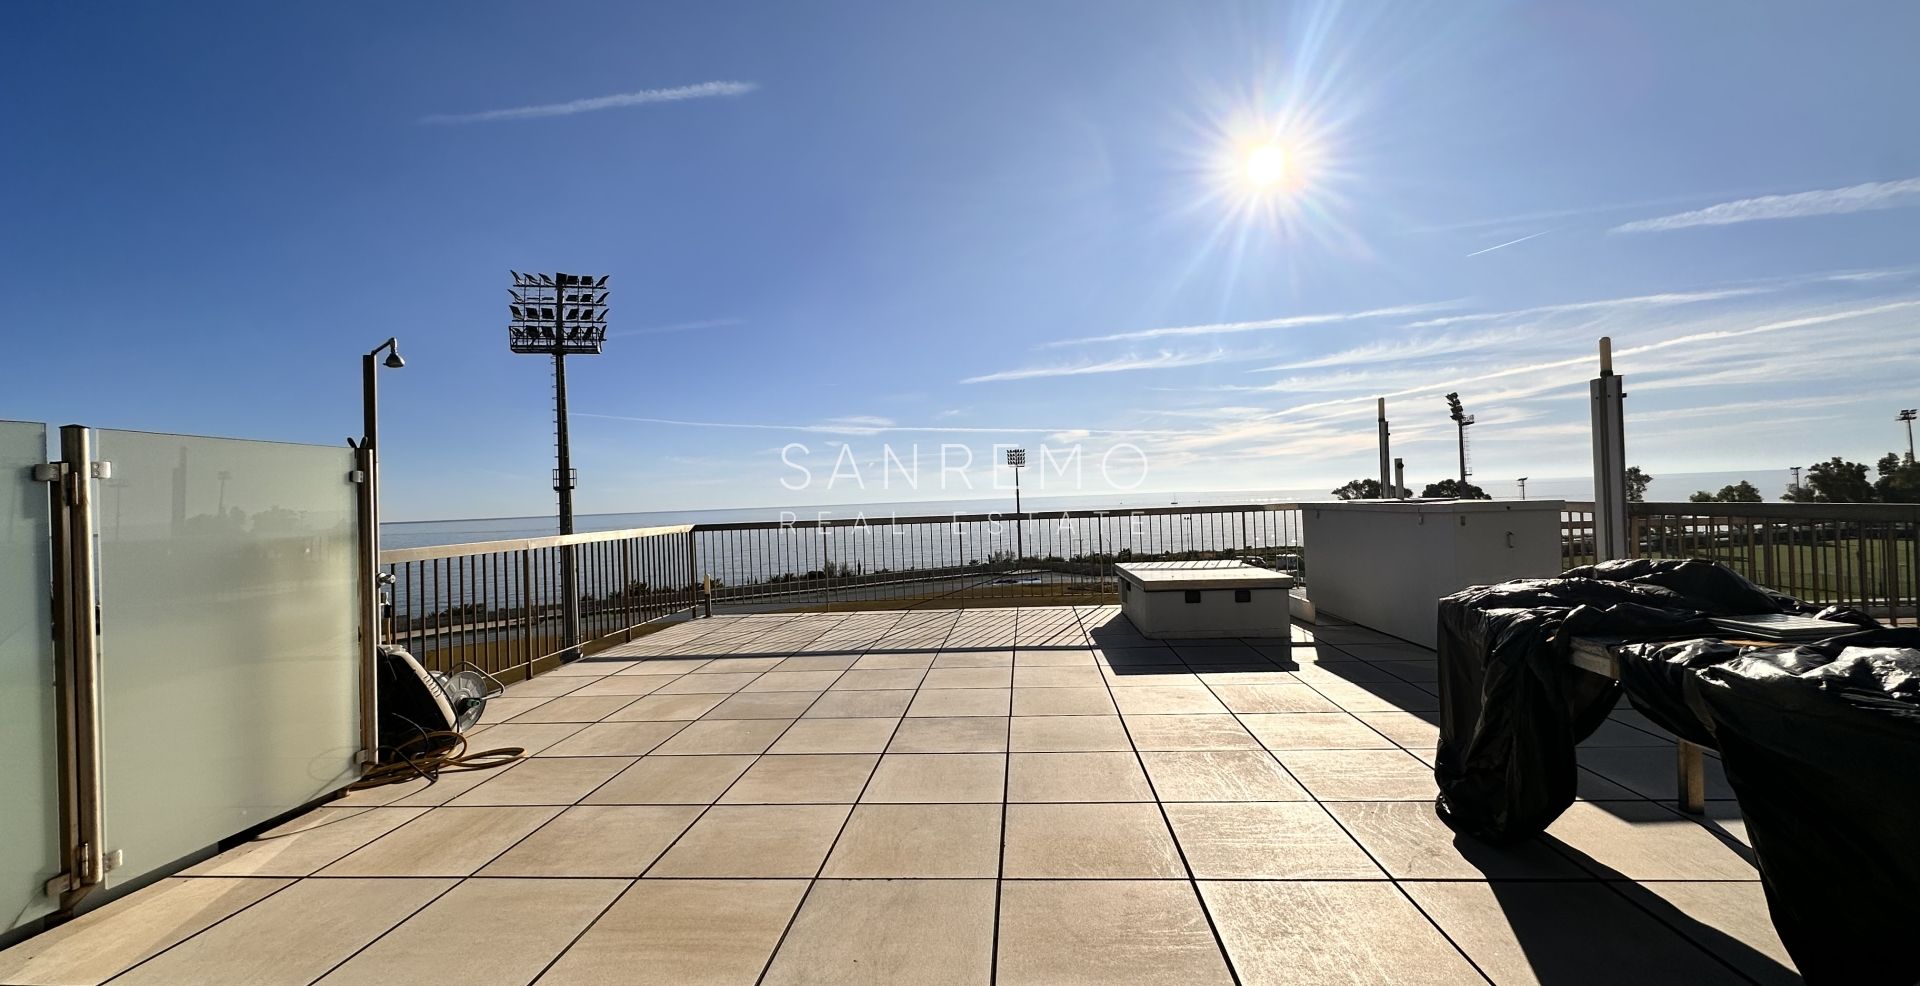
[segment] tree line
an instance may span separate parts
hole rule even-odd
[[[1890,452],[1878,459],[1869,478],[1869,465],[1836,457],[1808,466],[1800,483],[1789,483],[1781,498],[1788,502],[1819,503],[1920,503],[1920,464],[1906,454]],[[1751,481],[1743,480],[1715,491],[1697,490],[1688,497],[1689,502],[1762,503],[1764,494]],[[1481,487],[1451,478],[1427,485],[1419,497],[1442,499],[1492,499]],[[1378,499],[1382,487],[1377,479],[1353,479],[1330,492],[1341,500]],[[1628,501],[1644,502],[1646,489],[1654,477],[1635,465],[1624,473]],[[1403,487],[1398,491],[1401,497],[1412,497],[1411,490]]]

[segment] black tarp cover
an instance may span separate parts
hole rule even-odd
[[[1920,924],[1920,855],[1913,851],[1920,825],[1920,631],[1871,629],[1811,645],[1743,649],[1708,638],[1620,647],[1621,683],[1580,670],[1568,663],[1573,637],[1669,640],[1712,637],[1706,617],[1767,612],[1814,613],[1815,607],[1751,584],[1724,566],[1704,561],[1633,560],[1576,568],[1557,578],[1472,588],[1439,601],[1441,736],[1436,762],[1439,816],[1457,831],[1497,845],[1520,841],[1545,829],[1573,801],[1577,771],[1574,747],[1599,727],[1623,690],[1641,713],[1682,737],[1719,751],[1746,820],[1776,927],[1809,982],[1912,983],[1920,978],[1920,952],[1906,940]],[[1872,627],[1872,621],[1850,611],[1827,609],[1818,615]]]

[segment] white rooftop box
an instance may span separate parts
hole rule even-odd
[[[1307,593],[1319,615],[1335,616],[1430,648],[1436,644],[1438,598],[1470,586],[1557,575],[1562,569],[1562,500],[1545,499],[1516,501],[1353,501],[1302,505],[1307,562]]]
[[[1153,639],[1244,637],[1290,638],[1289,594],[1294,580],[1290,575],[1234,561],[1134,562],[1115,566],[1119,583],[1122,611],[1142,634]]]

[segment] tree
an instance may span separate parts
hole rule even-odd
[[[1701,503],[1712,502],[1734,502],[1747,503],[1762,502],[1763,498],[1761,493],[1751,482],[1743,480],[1738,483],[1722,487],[1717,493],[1710,493],[1703,489],[1690,495],[1689,501]]]
[[[1879,478],[1874,484],[1874,491],[1879,501],[1891,503],[1920,503],[1920,464],[1899,453],[1890,453],[1878,460],[1877,467]]]
[[[1653,481],[1654,477],[1646,473],[1639,466],[1629,466],[1623,475],[1626,492],[1626,499],[1630,502],[1643,502],[1648,485]]]
[[[1482,488],[1470,483],[1463,483],[1456,479],[1449,478],[1427,486],[1421,494],[1422,498],[1481,499],[1493,499]]]
[[[1378,499],[1381,487],[1379,480],[1369,478],[1351,480],[1330,492],[1341,500]],[[1401,496],[1411,496],[1411,491],[1403,487],[1399,490]]]
[[[1807,469],[1804,482],[1798,486],[1790,486],[1782,498],[1792,502],[1854,503],[1874,502],[1878,499],[1874,485],[1867,480],[1868,467],[1862,463],[1848,461],[1836,456],[1823,463],[1816,463]]]

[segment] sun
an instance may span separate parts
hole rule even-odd
[[[1250,148],[1243,153],[1240,170],[1240,177],[1247,187],[1256,192],[1269,191],[1280,186],[1287,180],[1292,168],[1291,154],[1285,145],[1278,143],[1263,143]]]

